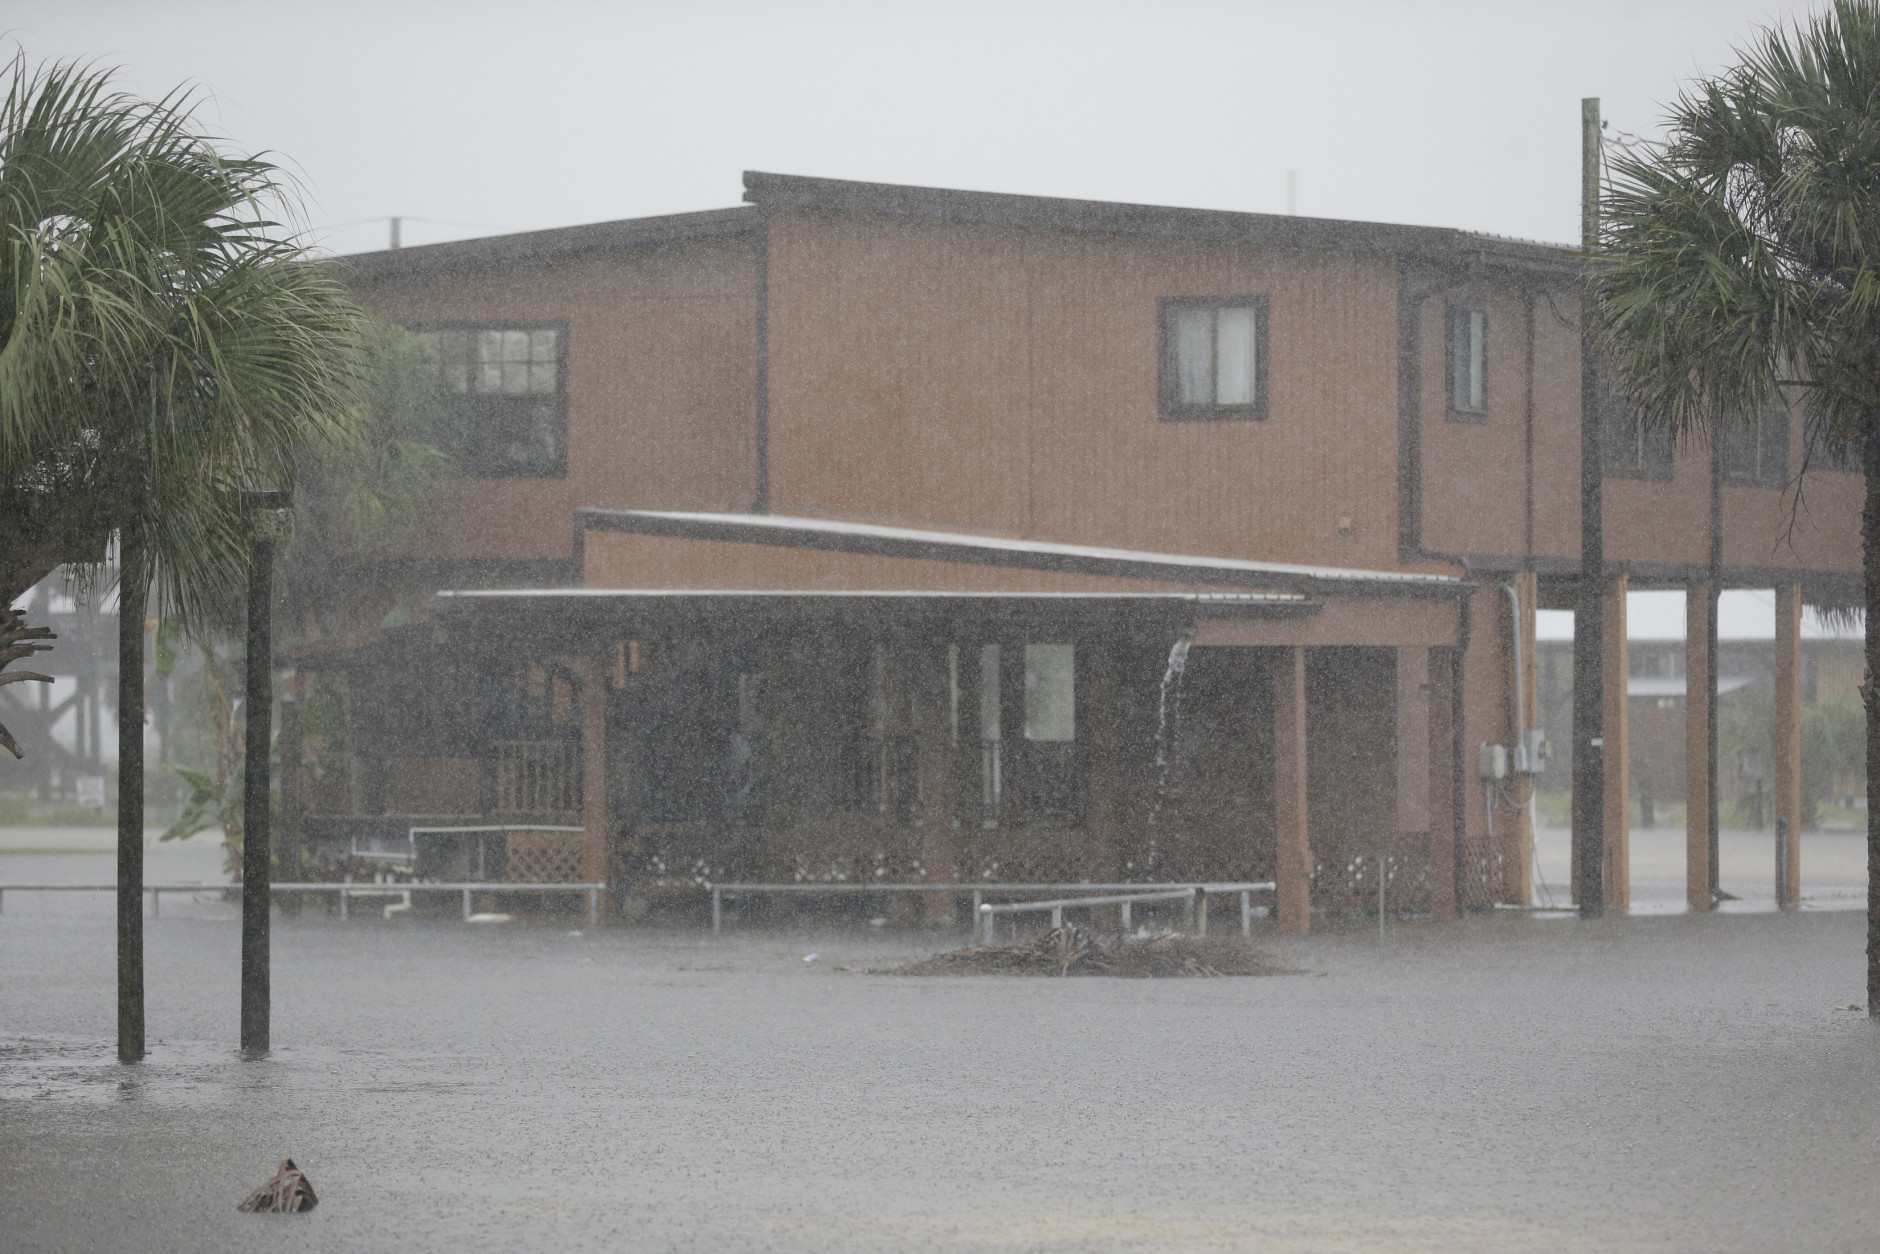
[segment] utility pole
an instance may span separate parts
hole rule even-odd
[[[401,248],[401,229],[402,219],[396,215],[388,219],[389,225],[389,249],[396,250]]]
[[[275,545],[285,529],[285,498],[278,494],[255,494],[251,516],[253,528],[247,608],[241,966],[240,1034],[242,1051],[250,1056],[264,1054],[270,1049],[271,986],[270,975],[271,844],[270,835],[270,769],[272,726],[272,658],[271,645],[272,571]]]
[[[1583,284],[1581,388],[1581,556],[1573,647],[1572,872],[1573,895],[1583,919],[1601,917],[1604,908],[1603,617],[1604,567],[1600,382],[1590,332],[1590,304]],[[1582,99],[1582,249],[1588,258],[1597,247],[1601,166],[1600,100]]]

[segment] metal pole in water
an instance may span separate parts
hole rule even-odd
[[[273,674],[271,641],[272,573],[276,537],[282,516],[272,495],[252,515],[255,534],[251,546],[247,607],[243,821],[240,1032],[242,1051],[251,1055],[269,1052],[271,1031],[271,907],[272,846],[270,832]]]
[[[1778,818],[1775,827],[1776,836],[1775,849],[1775,890],[1778,910],[1789,908],[1791,871],[1788,858],[1788,818]]]
[[[1378,883],[1379,921],[1379,933],[1380,945],[1385,942],[1385,896],[1386,890],[1385,879],[1384,860],[1381,853],[1377,859],[1376,868]]]
[[[712,893],[711,904],[712,930],[714,934],[720,933],[722,926],[722,891],[714,886]]]

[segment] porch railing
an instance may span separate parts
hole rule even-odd
[[[581,743],[572,739],[537,740],[499,741],[494,743],[496,758],[496,814],[569,814],[582,810]]]

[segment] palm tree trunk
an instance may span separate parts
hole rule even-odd
[[[144,625],[147,597],[147,573],[141,528],[134,523],[126,525],[120,533],[118,725],[119,729],[117,935],[118,963],[118,1041],[120,1062],[133,1064],[145,1055],[143,920],[142,914],[144,810],[143,732],[144,690]]]
[[[1862,690],[1866,721],[1866,764],[1868,807],[1867,868],[1868,872],[1867,1005],[1870,1017],[1880,1018],[1880,694],[1875,685],[1880,676],[1880,420],[1869,417],[1863,447],[1865,486],[1862,526],[1865,611],[1864,639],[1866,675]]]

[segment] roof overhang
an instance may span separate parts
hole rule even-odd
[[[745,171],[745,200],[766,210],[789,209],[916,218],[948,222],[1123,235],[1149,236],[1305,250],[1411,257],[1452,267],[1485,265],[1544,272],[1569,280],[1580,274],[1581,260],[1570,247],[1447,228],[1189,208],[877,183]]]
[[[570,589],[452,590],[437,593],[430,604],[436,621],[447,628],[471,626],[495,638],[590,641],[598,634],[619,638],[677,633],[697,637],[770,637],[795,631],[825,632],[852,629],[876,634],[941,635],[965,639],[1005,625],[1094,633],[1184,631],[1203,619],[1299,620],[1317,612],[1318,604],[1298,594],[1187,592],[1116,593],[634,589]]]
[[[762,514],[700,513],[582,508],[575,511],[576,531],[605,531],[1100,576],[1142,579],[1192,586],[1226,587],[1290,593],[1307,597],[1333,595],[1390,596],[1456,596],[1470,585],[1450,575],[1311,566],[1069,544],[967,533],[934,531],[868,523]]]
[[[473,270],[502,265],[558,262],[585,255],[753,236],[761,230],[761,217],[755,208],[745,206],[606,222],[346,255],[338,259],[356,282]]]

